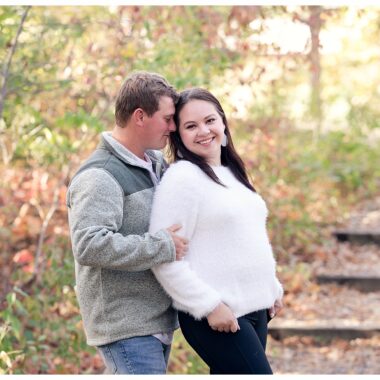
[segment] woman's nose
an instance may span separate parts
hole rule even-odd
[[[206,135],[210,133],[210,131],[209,127],[205,124],[201,124],[199,129],[198,132],[199,135]]]

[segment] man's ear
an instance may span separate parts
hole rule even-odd
[[[136,124],[136,125],[143,126],[145,114],[143,110],[140,108],[138,108],[133,112],[132,117]]]

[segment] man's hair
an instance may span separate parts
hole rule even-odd
[[[124,127],[133,113],[137,108],[141,108],[148,116],[152,116],[159,108],[159,101],[162,96],[167,96],[173,99],[175,105],[178,98],[178,95],[173,86],[168,83],[165,78],[158,74],[141,71],[137,72],[134,72],[127,77],[119,91],[116,101],[115,110],[115,118],[116,124],[120,127]]]

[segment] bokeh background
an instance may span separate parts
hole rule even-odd
[[[65,196],[68,183],[80,163],[98,143],[98,134],[113,127],[114,99],[124,79],[132,70],[146,70],[161,73],[179,90],[194,86],[206,87],[219,98],[227,114],[236,147],[244,159],[255,186],[267,202],[270,213],[268,227],[281,278],[289,297],[299,296],[310,279],[310,264],[331,245],[331,228],[343,225],[354,206],[379,195],[380,173],[380,7],[370,6],[293,6],[39,6],[0,6],[0,184],[0,374],[47,373],[102,373],[102,363],[94,348],[86,345],[74,289],[74,267],[68,230]],[[176,332],[169,373],[207,373],[207,368]],[[268,354],[272,359],[280,355],[269,343]]]

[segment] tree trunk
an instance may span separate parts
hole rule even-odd
[[[310,59],[311,79],[311,102],[310,106],[311,114],[316,123],[316,127],[314,131],[314,137],[318,140],[320,133],[322,116],[321,91],[321,85],[320,81],[321,73],[320,54],[319,50],[320,44],[320,36],[319,38],[322,22],[321,16],[322,8],[321,6],[310,6],[310,16],[308,25],[309,25],[311,36],[311,49],[309,55]]]

